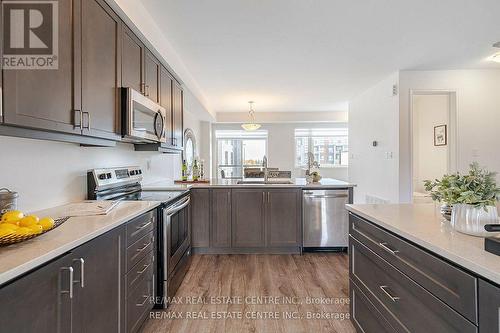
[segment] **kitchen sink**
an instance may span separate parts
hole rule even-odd
[[[269,180],[266,181],[262,180],[252,180],[249,179],[245,180],[241,180],[237,181],[237,184],[246,185],[244,184],[250,185],[254,184],[269,185],[269,184],[274,185],[291,185],[295,183],[290,180],[285,180],[281,179]]]

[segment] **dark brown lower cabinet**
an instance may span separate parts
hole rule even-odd
[[[351,304],[351,317],[358,332],[474,332],[499,332],[500,289],[482,280],[452,263],[446,262],[435,254],[412,244],[398,235],[385,230],[377,225],[354,214],[350,214],[349,260],[349,273]],[[446,278],[446,282],[438,285],[435,277]],[[395,256],[386,256],[386,252]],[[439,273],[439,266],[444,271]],[[420,274],[412,274],[417,270]]]
[[[275,253],[291,252],[295,253],[300,252],[301,242],[301,219],[302,213],[301,190],[294,188],[255,188],[227,187],[229,188],[192,189],[192,244],[195,251],[214,253],[246,253],[253,251],[261,253],[268,251]]]
[[[232,247],[238,248],[253,247],[265,247],[265,206],[266,194],[263,190],[255,189],[246,189],[234,188],[232,192],[231,208],[232,212],[232,221],[231,225],[232,233]]]
[[[483,280],[479,279],[479,332],[482,333],[496,332],[500,332],[500,287],[489,283]]]
[[[35,332],[47,333],[88,332],[137,332],[146,318],[148,311],[154,306],[151,300],[154,295],[154,274],[155,252],[151,247],[140,247],[141,251],[134,251],[141,255],[127,271],[126,253],[127,239],[133,239],[126,232],[126,224],[112,230],[74,249],[61,257],[30,272],[14,281],[0,287],[0,332],[30,333]],[[155,210],[129,222],[137,230],[137,223],[147,221],[157,214]],[[129,245],[130,249],[156,231],[153,227],[146,236]]]
[[[210,243],[210,189],[191,189],[191,206],[192,228],[192,247],[208,247]]]
[[[301,236],[301,191],[297,189],[271,189],[266,191],[266,230],[267,246],[272,247],[277,247],[288,246],[293,247],[300,246]]]
[[[74,325],[73,332],[119,332],[124,326],[124,313],[122,305],[124,292],[124,256],[122,255],[125,241],[124,236],[124,227],[119,227],[77,248],[71,253],[74,272],[74,300],[73,311]]]
[[[231,232],[232,228],[231,217],[231,212],[232,208],[231,203],[232,192],[231,189],[213,189],[210,196],[211,216],[210,246],[215,247],[231,247]]]
[[[73,255],[69,254],[56,260],[1,288],[0,293],[0,332],[7,332],[26,333],[37,332],[41,333],[70,332],[72,319],[71,308],[75,301],[70,292],[70,273]]]

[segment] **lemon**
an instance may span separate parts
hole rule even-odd
[[[13,230],[5,229],[0,229],[0,238],[2,238],[9,235],[13,233]]]
[[[34,232],[29,228],[25,227],[21,227],[14,231],[15,235],[19,235],[22,236],[34,234]]]
[[[38,234],[42,232],[43,231],[43,227],[42,226],[38,224],[36,224],[26,227],[29,228],[34,234]]]
[[[30,215],[26,216],[19,221],[19,226],[24,227],[28,227],[34,225],[35,225],[39,222],[39,218],[37,216],[33,215]]]
[[[24,216],[24,215],[21,211],[15,210],[11,211],[9,211],[3,214],[1,218],[1,222],[6,222],[8,223],[13,221],[15,222],[21,220]]]
[[[7,223],[1,223],[0,226],[0,230],[11,230],[13,231],[19,228],[20,227],[15,224]]]
[[[8,224],[18,226],[19,224],[19,220],[14,220],[10,221],[2,222],[2,224]]]
[[[38,224],[42,226],[43,230],[44,231],[49,230],[53,228],[55,224],[55,222],[52,218],[48,217],[47,217],[40,219],[40,220]]]

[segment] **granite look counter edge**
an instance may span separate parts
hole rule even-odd
[[[62,255],[91,240],[161,205],[161,202],[147,201],[134,201],[132,202],[122,201],[107,215],[83,217],[73,217],[60,226],[48,232],[33,239],[24,242],[3,247],[0,248],[0,286]],[[61,206],[33,213],[42,216],[51,216],[55,218],[64,216],[63,207],[65,206]]]
[[[347,205],[347,209],[351,212],[439,256],[487,280],[500,285],[500,258],[484,250],[484,238],[466,235],[453,230],[449,222],[443,220],[434,204],[417,204],[355,205]]]

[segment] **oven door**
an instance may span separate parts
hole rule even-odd
[[[141,94],[133,89],[129,88],[123,88],[122,93],[122,99],[124,107],[124,131],[125,137],[138,141],[166,142],[166,122],[167,118],[166,109]]]
[[[167,280],[171,278],[173,273],[184,254],[190,247],[191,243],[190,216],[189,203],[190,205],[190,197],[189,195],[164,210],[163,223],[163,254],[164,258],[163,265],[164,279]]]

